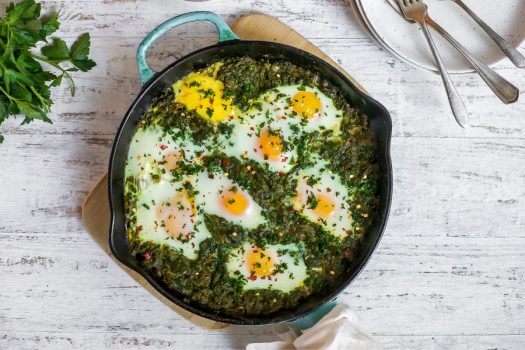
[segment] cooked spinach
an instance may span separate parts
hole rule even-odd
[[[168,286],[184,294],[188,300],[213,310],[218,310],[233,315],[251,315],[270,314],[279,310],[295,307],[311,294],[323,294],[345,280],[345,273],[352,264],[354,255],[372,219],[377,202],[377,170],[373,140],[365,115],[351,105],[337,88],[316,73],[282,60],[242,58],[225,60],[216,77],[224,83],[224,94],[231,97],[234,103],[244,110],[254,107],[252,100],[268,90],[280,85],[299,84],[316,87],[332,99],[337,107],[343,111],[340,137],[334,138],[329,130],[310,133],[296,141],[299,167],[308,167],[308,152],[318,152],[330,165],[330,170],[340,175],[345,185],[353,191],[352,210],[354,225],[348,232],[348,236],[341,240],[326,232],[321,226],[307,220],[293,209],[285,199],[294,193],[297,183],[290,174],[274,172],[254,161],[229,157],[219,151],[203,159],[203,168],[219,169],[250,194],[263,209],[268,224],[249,230],[215,215],[205,214],[205,224],[213,237],[201,243],[198,259],[190,260],[167,246],[141,240],[135,218],[136,194],[139,188],[135,179],[130,176],[126,181],[126,207],[128,234],[131,252],[139,261]],[[225,266],[228,251],[248,240],[255,242],[259,245],[301,243],[304,247],[304,259],[309,275],[303,286],[287,294],[274,290],[263,289],[243,291],[241,280],[229,276]],[[188,135],[197,143],[231,131],[224,124],[213,125],[175,101],[173,89],[168,89],[154,104],[142,119],[141,128],[156,124],[169,133],[173,130]],[[202,170],[186,167],[179,172],[181,177]]]

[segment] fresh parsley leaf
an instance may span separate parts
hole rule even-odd
[[[32,0],[24,0],[16,4],[12,3],[7,7],[6,11],[7,17],[7,21],[9,25],[15,25],[21,19],[22,15],[26,13],[26,11],[30,9],[36,3]]]
[[[78,39],[75,41],[71,47],[71,59],[74,60],[86,60],[89,54],[90,44],[90,37],[89,33],[85,33],[81,35],[80,35]]]
[[[80,71],[85,72],[86,72],[93,68],[96,64],[93,60],[89,59],[85,59],[81,60],[72,60],[72,62]]]
[[[41,18],[41,4],[32,0],[23,0],[7,6],[5,16],[0,17],[0,125],[8,118],[19,114],[23,116],[22,124],[26,124],[36,120],[52,123],[47,115],[52,104],[50,88],[60,86],[64,77],[71,83],[71,94],[75,95],[75,86],[73,78],[70,73],[80,71],[87,72],[97,64],[89,58],[90,46],[90,37],[88,33],[82,34],[69,48],[65,41],[59,38],[54,38],[50,40],[49,36],[60,28],[58,12]],[[41,56],[34,51],[40,42],[48,43],[40,49]],[[0,132],[0,143],[5,139]]]
[[[51,82],[50,86],[55,87],[60,85],[62,81],[63,77],[63,74],[58,76]]]
[[[48,36],[53,33],[57,31],[60,27],[60,23],[58,21],[58,13],[54,13],[56,14],[53,14],[47,18],[41,20],[41,25],[40,34],[42,39],[44,40],[46,36]]]
[[[42,54],[49,59],[60,62],[70,59],[70,51],[65,41],[61,39],[55,38],[52,44],[46,46],[41,49]]]

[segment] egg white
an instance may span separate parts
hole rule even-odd
[[[240,187],[227,177],[220,173],[215,173],[201,172],[195,176],[191,177],[190,181],[197,192],[195,196],[195,201],[197,208],[203,212],[219,216],[235,224],[249,229],[253,229],[266,222],[262,212],[262,208],[258,205],[248,192]],[[231,188],[234,187],[241,191],[248,200],[248,209],[241,215],[232,215],[229,211],[225,209],[221,202],[221,194]]]
[[[211,147],[205,142],[198,145],[193,142],[190,138],[181,136],[175,137],[165,132],[159,127],[138,128],[130,143],[125,170],[126,177],[133,176],[140,181],[142,188],[148,184],[156,181],[160,178],[168,180],[172,177],[171,172],[165,170],[166,157],[172,154],[177,154],[181,161],[192,162],[198,162],[201,156],[208,154]]]
[[[292,169],[296,162],[297,158],[297,151],[293,148],[284,150],[278,159],[273,160],[265,157],[260,148],[259,137],[261,133],[268,128],[272,131],[280,135],[284,142],[288,142],[293,138],[290,129],[273,126],[266,115],[260,111],[250,111],[251,114],[236,118],[229,122],[232,127],[232,131],[231,136],[227,137],[223,135],[219,138],[219,142],[222,147],[221,151],[228,155],[242,160],[249,159],[268,166],[271,171],[287,173]]]
[[[156,206],[160,203],[171,201],[177,193],[183,190],[182,183],[175,183],[161,180],[160,182],[150,184],[138,194],[136,210],[136,227],[140,227],[139,234],[140,239],[166,245],[181,252],[187,259],[197,259],[200,243],[211,236],[211,235],[203,221],[202,217],[197,211],[193,219],[194,223],[194,227],[190,229],[189,237],[185,240],[181,240],[171,237],[166,230],[159,222],[156,213]]]
[[[307,268],[303,260],[299,247],[293,244],[283,245],[269,245],[264,249],[266,253],[270,255],[276,264],[282,264],[285,271],[273,274],[270,278],[257,278],[254,280],[250,279],[251,275],[251,269],[246,262],[246,253],[255,247],[255,246],[247,242],[240,247],[232,250],[229,255],[226,267],[230,277],[243,280],[243,290],[258,289],[266,289],[279,290],[285,293],[290,292],[303,285],[304,281],[307,277]]]
[[[332,130],[334,135],[340,134],[340,127],[343,115],[342,111],[337,109],[331,99],[318,89],[313,87],[297,85],[289,85],[287,86],[279,86],[267,92],[259,98],[264,113],[268,115],[271,126],[283,130],[287,130],[288,135],[298,136],[303,133],[309,133],[322,130]],[[314,93],[319,99],[321,103],[321,109],[312,119],[304,119],[299,116],[295,115],[291,100],[295,94],[303,91]]]
[[[291,198],[292,205],[298,212],[309,220],[320,225],[326,230],[335,236],[342,239],[351,231],[353,224],[351,209],[349,203],[353,195],[343,183],[339,175],[331,172],[326,161],[322,159],[317,155],[312,155],[312,161],[314,165],[308,168],[299,170],[295,175],[298,183],[297,188],[297,196]],[[326,220],[319,217],[315,214],[314,209],[309,207],[305,197],[309,195],[322,195],[330,197],[335,205],[333,213]],[[315,180],[315,184],[308,184],[309,180]],[[302,199],[299,199],[301,194],[303,194]]]

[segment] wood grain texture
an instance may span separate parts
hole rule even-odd
[[[288,0],[204,1],[86,0],[82,1],[45,1],[45,6],[60,9],[66,19],[61,32],[71,39],[83,31],[92,32],[93,54],[99,64],[91,74],[78,77],[79,93],[72,99],[64,87],[55,92],[54,125],[34,124],[20,128],[14,120],[1,127],[7,139],[0,149],[0,325],[0,349],[189,349],[243,348],[247,343],[278,339],[268,327],[229,327],[223,330],[205,330],[182,318],[130,279],[91,239],[81,224],[81,203],[106,170],[114,132],[140,87],[133,55],[140,39],[158,23],[174,15],[193,10],[215,10],[231,22],[245,12],[258,11],[274,15],[306,37],[336,61],[391,111],[394,124],[392,148],[395,184],[391,218],[377,253],[354,283],[345,292],[345,297],[385,349],[524,349],[525,338],[525,102],[503,107],[476,75],[452,77],[472,114],[472,128],[461,131],[452,119],[439,77],[412,69],[383,51],[361,30],[343,0]],[[208,25],[192,25],[172,33],[153,50],[150,61],[157,69],[186,53],[213,43],[216,36]],[[525,76],[505,61],[495,68],[523,91]]]

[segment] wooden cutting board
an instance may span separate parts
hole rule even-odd
[[[118,262],[112,255],[110,251],[108,238],[109,234],[110,214],[108,193],[107,172],[87,196],[83,204],[82,213],[84,224],[87,230],[100,247],[125,271],[137,282],[169,307],[180,314],[188,320],[199,326],[210,329],[220,329],[229,325],[221,323],[203,318],[185,310],[170,301],[154,289],[142,276]],[[360,85],[330,58],[310,42],[286,25],[273,17],[261,14],[249,14],[239,19],[230,26],[241,39],[252,40],[274,41],[297,47],[318,56],[333,65],[340,70],[359,88],[364,91]]]

